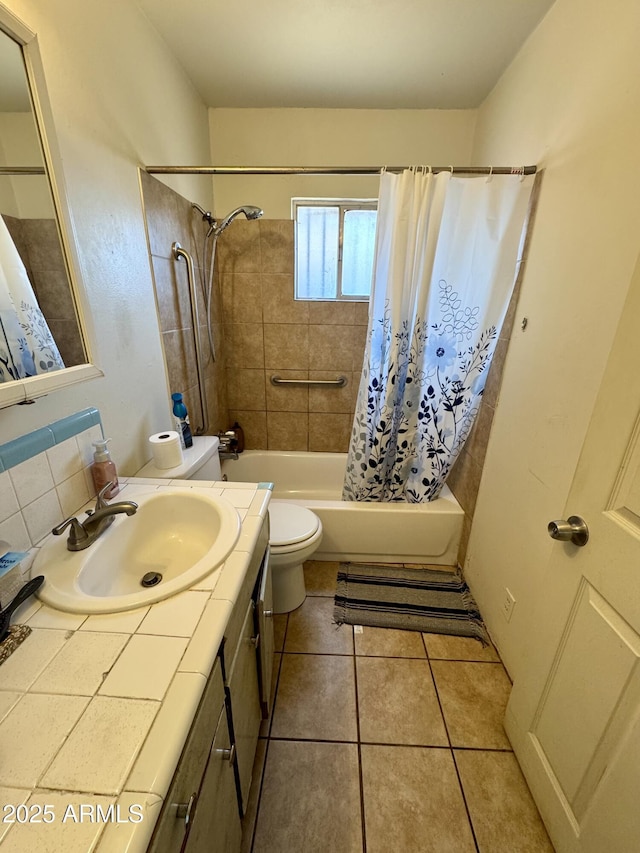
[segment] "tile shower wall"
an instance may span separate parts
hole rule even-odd
[[[221,300],[218,287],[213,288],[212,315],[212,328],[216,354],[215,362],[211,358],[205,321],[205,306],[203,282],[207,280],[208,273],[203,273],[202,255],[206,228],[201,216],[192,207],[189,201],[142,170],[141,181],[159,321],[170,391],[183,393],[193,428],[202,424],[186,264],[183,260],[176,261],[172,256],[172,244],[177,242],[192,255],[195,266],[206,395],[208,404],[209,432],[213,434],[229,427],[225,380],[226,348],[222,340]]]
[[[224,336],[227,353],[226,381],[230,420],[240,422],[245,431],[248,447],[255,449],[347,452],[364,352],[369,303],[294,301],[294,233],[292,221],[262,219],[257,221],[236,220],[221,236],[218,246],[218,269],[224,320]],[[270,380],[273,375],[286,379],[333,379],[345,375],[348,384],[343,388],[273,386]]]

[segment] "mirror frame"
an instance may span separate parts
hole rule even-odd
[[[80,264],[74,227],[70,212],[62,168],[46,86],[44,71],[36,34],[0,2],[0,30],[14,40],[22,49],[35,119],[43,152],[45,172],[48,179],[70,285],[75,306],[79,329],[87,359],[86,363],[65,368],[61,370],[0,384],[0,409],[13,405],[33,402],[35,398],[105,374],[92,362],[91,341],[95,339],[86,294],[80,284]]]

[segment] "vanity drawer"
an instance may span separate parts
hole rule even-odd
[[[225,695],[220,660],[216,659],[181,757],[148,849],[149,853],[179,853],[182,849],[189,823],[193,821],[198,811],[198,794],[212,746],[212,740],[225,704]]]

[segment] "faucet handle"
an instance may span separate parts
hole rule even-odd
[[[51,530],[52,534],[57,536],[62,534],[69,525],[71,528],[69,534],[69,542],[75,543],[84,540],[88,538],[87,532],[76,517],[69,517]]]
[[[108,502],[105,496],[108,491],[113,488],[115,484],[113,481],[109,481],[106,485],[102,487],[98,493],[95,508],[90,512],[95,512],[108,506]]]

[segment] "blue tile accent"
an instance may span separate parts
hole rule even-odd
[[[100,413],[96,408],[91,407],[64,418],[4,444],[0,446],[0,471],[7,470],[84,431],[95,425],[101,425]]]
[[[100,412],[95,408],[91,407],[64,418],[49,425],[49,427],[53,433],[55,438],[55,443],[60,443],[71,437],[76,435],[96,425],[101,424]]]
[[[273,491],[274,487],[274,483],[270,482],[259,482],[257,486],[257,489],[268,490]]]
[[[56,442],[52,431],[49,427],[44,427],[6,443],[0,447],[0,458],[6,470],[11,468],[37,455],[54,446]]]

